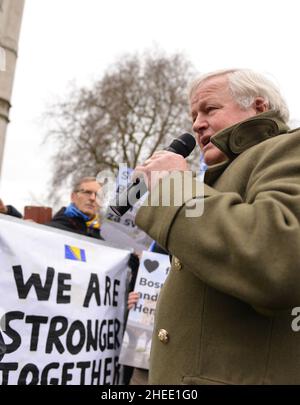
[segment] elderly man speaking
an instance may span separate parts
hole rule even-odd
[[[151,172],[183,172],[189,169],[184,157],[168,151],[157,152],[143,165],[137,166],[136,171],[143,174],[150,189],[149,202],[139,209],[135,222],[172,255],[172,266],[158,301],[150,364],[150,384],[300,384],[300,336],[292,327],[292,310],[300,304],[300,130],[291,131],[287,125],[288,109],[277,87],[263,75],[246,69],[234,69],[207,74],[199,78],[190,89],[190,104],[194,132],[208,168],[205,174],[204,194],[190,197],[204,202],[204,210],[202,216],[192,217],[186,216],[187,200],[179,206],[164,206],[158,192],[170,178],[157,176],[159,182],[151,181]]]

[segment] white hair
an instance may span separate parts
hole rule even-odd
[[[97,181],[96,177],[82,177],[77,179],[73,182],[72,189],[73,192],[79,191],[80,188],[83,183],[92,182],[97,182]]]
[[[212,72],[201,76],[191,86],[189,95],[191,99],[195,92],[203,82],[213,77],[220,76],[226,76],[228,79],[228,85],[233,97],[242,108],[246,109],[252,105],[256,97],[262,97],[267,102],[269,110],[277,112],[284,122],[287,122],[289,118],[289,111],[287,105],[278,88],[273,82],[263,75],[248,69],[228,69]]]

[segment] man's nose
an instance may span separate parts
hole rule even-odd
[[[202,116],[199,113],[193,124],[193,131],[197,133],[201,133],[204,129],[207,129],[209,125],[208,124],[207,120]]]

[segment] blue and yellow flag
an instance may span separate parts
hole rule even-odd
[[[65,259],[68,259],[78,261],[86,262],[86,259],[85,250],[73,246],[65,245]]]

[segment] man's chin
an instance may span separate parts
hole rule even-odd
[[[209,166],[211,166],[222,162],[222,161],[226,160],[226,156],[220,151],[216,151],[212,149],[211,149],[204,153],[204,162]]]
[[[87,215],[90,219],[91,218],[95,216],[95,213],[90,211],[83,211],[82,210],[83,214]]]
[[[204,162],[209,166],[213,165],[215,164],[216,158],[214,151],[209,150],[205,153],[204,154]]]

